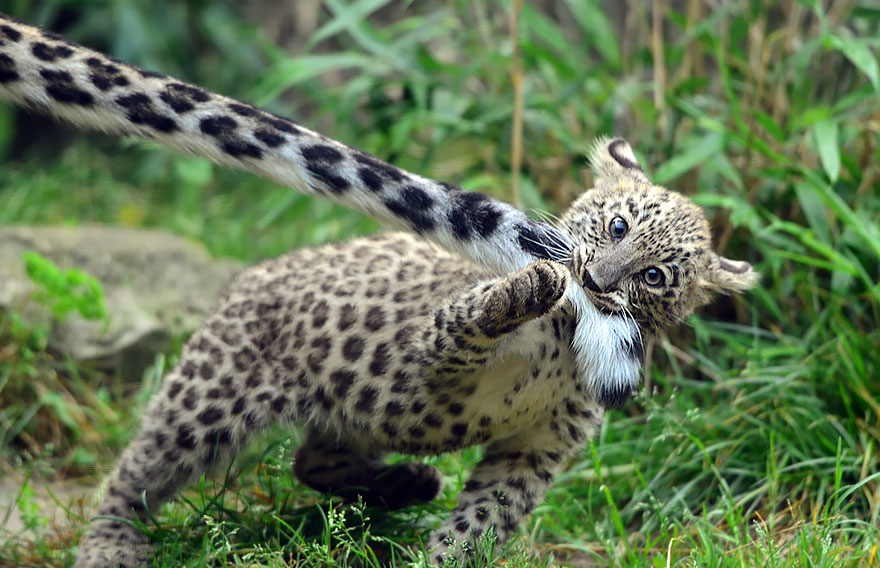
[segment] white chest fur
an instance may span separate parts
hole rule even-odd
[[[604,406],[619,406],[630,392],[638,385],[639,380],[641,341],[640,332],[634,321],[617,316],[603,314],[596,309],[580,286],[572,282],[568,291],[568,297],[575,308],[577,316],[577,323],[572,344],[575,359],[579,372],[598,401]]]

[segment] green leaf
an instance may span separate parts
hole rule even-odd
[[[4,158],[15,137],[15,115],[11,106],[0,109],[0,161]]]
[[[343,31],[349,31],[356,26],[366,24],[368,16],[388,4],[388,0],[367,0],[348,4],[341,4],[332,1],[327,3],[335,13],[335,17],[327,22],[310,37],[309,41],[311,45],[315,45],[324,40]]]
[[[875,90],[880,90],[880,73],[876,58],[868,46],[863,42],[853,38],[837,36],[829,36],[828,41],[832,47],[842,52],[853,64],[856,67],[868,77]]]
[[[824,119],[816,122],[812,127],[812,131],[821,162],[825,171],[832,183],[836,181],[839,175],[841,161],[839,149],[838,136],[838,125],[836,121],[831,119]]]
[[[546,44],[552,48],[559,54],[566,54],[570,50],[570,46],[565,37],[561,34],[558,26],[544,15],[541,11],[534,8],[529,4],[525,2],[520,16],[522,28],[533,34]]]
[[[213,177],[214,166],[210,161],[198,158],[187,156],[176,156],[173,160],[174,171],[180,182],[189,187],[200,188],[209,184]]]
[[[802,173],[806,181],[816,189],[817,194],[831,211],[857,235],[861,238],[875,256],[880,257],[880,232],[877,225],[860,215],[860,213],[854,210],[835,192],[833,188],[811,170],[803,168]]]
[[[702,136],[689,138],[684,141],[679,152],[657,169],[653,177],[655,183],[660,184],[668,183],[706,160],[722,151],[723,143],[723,135],[713,132]]]
[[[811,126],[817,122],[823,120],[828,120],[831,115],[831,111],[829,107],[825,106],[817,106],[804,111],[797,116],[791,118],[791,130],[793,131]]]
[[[253,97],[259,105],[264,105],[278,97],[280,93],[289,88],[327,72],[348,69],[362,70],[369,68],[373,74],[382,75],[391,69],[387,65],[378,61],[374,58],[351,52],[337,52],[339,53],[312,55],[280,59],[266,72],[263,78],[253,89]]]
[[[807,219],[809,225],[820,240],[827,244],[831,244],[831,236],[828,220],[828,213],[824,203],[815,188],[811,185],[802,182],[795,185],[795,191],[799,202]]]
[[[568,4],[575,18],[587,37],[591,39],[593,45],[602,56],[605,61],[617,67],[620,65],[621,56],[619,48],[619,41],[614,32],[614,27],[607,18],[598,0],[568,0]]]
[[[785,133],[781,127],[777,124],[769,114],[760,110],[754,111],[754,117],[756,120],[764,129],[767,132],[777,140],[781,142],[785,141],[786,137]]]

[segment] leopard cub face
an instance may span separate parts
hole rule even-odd
[[[753,285],[757,277],[748,263],[725,259],[712,251],[709,225],[702,210],[685,196],[650,183],[625,140],[598,140],[590,158],[597,177],[595,188],[584,193],[561,218],[561,226],[575,244],[568,264],[573,277],[582,287],[593,304],[604,313],[633,318],[643,331],[656,331],[681,321],[698,307],[709,302],[713,294],[740,291]]]

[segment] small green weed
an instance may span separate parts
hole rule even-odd
[[[96,390],[87,378],[90,369],[62,360],[48,349],[48,342],[52,320],[26,319],[18,311],[0,311],[0,400],[0,457],[44,469],[91,467],[103,451],[101,443],[91,432],[98,425],[107,425],[107,420],[118,420],[118,415],[110,408],[106,390]],[[96,279],[77,269],[63,270],[41,255],[29,252],[22,257],[28,276],[37,288],[28,301],[37,304],[59,322],[75,312],[87,320],[108,321],[103,289]],[[28,306],[20,305],[18,309],[25,310]]]
[[[56,320],[63,321],[74,310],[87,320],[107,320],[108,316],[104,298],[103,288],[98,280],[78,269],[62,270],[49,260],[35,252],[24,252],[23,259],[27,273],[31,281],[41,287],[34,295],[34,301],[49,309]]]
[[[38,535],[42,533],[48,525],[50,519],[40,513],[40,504],[35,499],[36,493],[28,479],[21,486],[19,495],[16,502],[24,527],[28,530]]]

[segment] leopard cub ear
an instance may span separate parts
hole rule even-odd
[[[589,160],[598,182],[603,182],[615,185],[614,181],[624,176],[646,183],[651,183],[642,167],[637,160],[629,144],[623,138],[615,138],[611,139],[603,137],[598,139],[591,149]]]
[[[715,253],[711,253],[708,277],[704,285],[714,292],[729,294],[743,292],[753,287],[759,282],[760,276],[748,262],[729,259]]]

